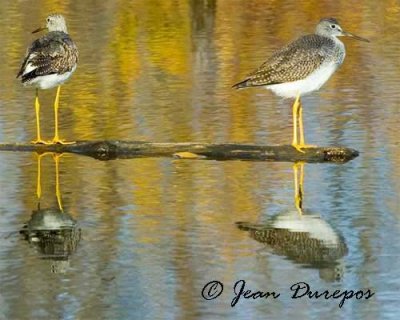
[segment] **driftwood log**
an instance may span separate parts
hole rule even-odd
[[[333,162],[343,163],[353,159],[358,156],[358,151],[349,148],[339,147],[317,147],[304,149],[304,153],[297,150],[290,145],[284,145],[268,146],[244,144],[218,144],[196,143],[187,142],[183,143],[158,143],[138,141],[128,141],[106,140],[104,141],[77,141],[76,143],[63,145],[56,144],[52,145],[37,145],[29,143],[23,144],[0,144],[0,151],[19,151],[45,153],[43,152],[72,153],[89,156],[101,160],[110,160],[120,158],[161,157],[176,157],[202,159],[225,160],[279,161],[284,162],[306,162],[310,163]]]

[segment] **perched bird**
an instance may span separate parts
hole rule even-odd
[[[300,100],[300,96],[317,90],[327,81],[343,62],[345,57],[345,49],[344,44],[336,37],[343,36],[348,36],[358,40],[369,42],[370,41],[343,30],[336,19],[332,18],[325,18],[320,20],[313,34],[303,36],[291,43],[276,52],[257,69],[251,73],[242,81],[234,85],[233,88],[240,89],[250,87],[263,86],[271,90],[279,96],[287,98],[296,98],[292,108],[293,110],[293,136],[292,145],[302,153],[304,148],[313,147],[305,144],[302,116],[302,108]],[[299,128],[300,141],[298,141],[298,128]]]
[[[60,140],[58,132],[58,113],[60,90],[61,84],[68,80],[77,67],[78,59],[78,50],[68,33],[65,20],[63,16],[59,14],[51,14],[46,19],[46,27],[39,28],[31,33],[35,33],[47,29],[49,33],[34,41],[28,49],[24,60],[16,78],[21,77],[21,80],[24,85],[31,85],[36,87],[35,109],[36,113],[37,138],[31,143],[46,144],[55,143],[64,144],[65,142]],[[54,104],[55,122],[55,134],[53,140],[49,142],[42,140],[40,132],[40,107],[38,95],[38,89],[48,89],[58,86]]]

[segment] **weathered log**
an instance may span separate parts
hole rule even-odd
[[[353,159],[358,156],[358,151],[349,148],[339,147],[319,147],[303,149],[304,153],[297,150],[290,145],[284,145],[268,146],[230,143],[224,144],[190,143],[192,142],[176,143],[158,143],[138,141],[128,141],[106,140],[104,141],[79,141],[72,144],[60,145],[58,144],[46,145],[26,143],[20,144],[0,144],[0,151],[20,151],[44,153],[45,152],[72,153],[89,156],[101,160],[110,160],[120,158],[161,157],[172,157],[181,152],[189,152],[200,156],[198,158],[220,160],[243,160],[296,162],[300,161],[312,163],[321,162],[346,162]]]

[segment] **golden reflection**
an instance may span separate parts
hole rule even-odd
[[[342,258],[347,254],[348,250],[343,237],[326,221],[318,214],[303,209],[304,183],[304,163],[297,163],[293,166],[294,182],[294,203],[296,210],[282,213],[268,219],[267,223],[261,224],[255,224],[244,222],[238,222],[237,226],[242,230],[248,231],[255,240],[264,244],[271,249],[273,253],[287,258],[295,263],[305,267],[311,267],[319,270],[319,274],[321,278],[327,281],[333,281],[340,280],[343,276],[344,269],[343,268]]]

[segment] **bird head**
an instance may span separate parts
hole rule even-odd
[[[46,19],[46,26],[38,28],[31,33],[35,33],[46,29],[50,32],[55,31],[59,31],[67,33],[67,29],[66,24],[64,17],[60,14],[50,14]]]
[[[322,19],[321,19],[316,28],[316,34],[318,34],[324,36],[334,37],[345,36],[351,37],[358,40],[368,42],[370,41],[366,39],[353,34],[349,32],[343,30],[338,21],[334,18],[324,18]]]

